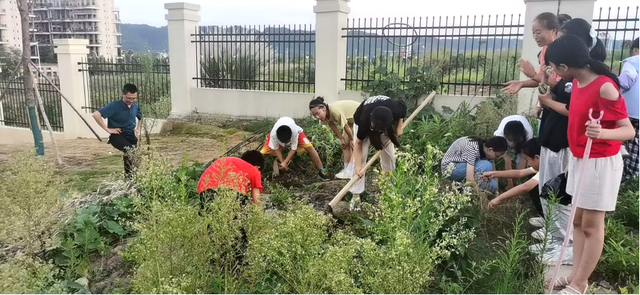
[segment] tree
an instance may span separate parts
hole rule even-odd
[[[57,63],[57,55],[56,55],[52,46],[42,46],[44,47],[40,47],[40,61],[43,63]]]
[[[18,50],[11,47],[4,46],[0,48],[0,68],[2,69],[0,73],[0,78],[4,81],[11,81],[15,78],[18,73],[14,71],[20,62],[22,53]]]
[[[42,133],[39,127],[39,123],[36,108],[36,101],[34,93],[34,80],[31,74],[30,65],[31,47],[29,12],[29,0],[19,0],[17,3],[21,19],[22,39],[22,73],[25,95],[28,105],[28,112],[30,121],[30,125],[32,132],[36,151],[36,155],[44,156],[45,152]]]

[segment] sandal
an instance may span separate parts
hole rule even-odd
[[[573,287],[569,285],[566,286],[566,287],[559,292],[557,293],[560,294],[587,294],[587,293],[589,289],[589,285],[586,286],[583,292],[578,291],[578,290]]]
[[[555,282],[553,284],[553,289],[555,290],[559,290],[563,289],[569,285],[570,283],[567,278],[568,277],[558,277],[560,278],[556,278]],[[551,280],[549,280],[547,284],[547,286],[551,284]]]

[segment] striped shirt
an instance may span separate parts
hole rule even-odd
[[[462,137],[453,142],[445,154],[441,162],[441,168],[443,172],[448,170],[450,165],[454,165],[458,163],[466,163],[472,166],[475,166],[475,164],[481,157],[481,155],[478,144],[477,142],[468,137]]]

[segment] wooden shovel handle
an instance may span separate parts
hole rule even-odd
[[[344,188],[335,196],[329,204],[329,206],[333,208],[338,202],[340,202],[349,190],[360,178],[356,170],[354,175]],[[426,105],[432,102],[437,92],[432,91],[428,97],[424,100],[404,122],[402,126],[403,130],[418,114]],[[366,164],[366,165],[361,169],[365,171],[372,166],[375,161],[381,156],[382,150],[376,153]],[[386,141],[385,148],[390,142],[391,141]]]

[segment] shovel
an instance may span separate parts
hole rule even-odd
[[[344,188],[336,195],[328,205],[326,209],[328,212],[333,213],[333,207],[340,202],[349,190],[360,178],[356,172],[354,175]],[[411,122],[426,105],[432,102],[437,92],[432,91],[428,97],[424,100],[404,122],[402,126],[403,130],[408,126]],[[366,171],[380,156],[383,150],[380,150],[368,161],[364,167],[362,167],[362,171]],[[386,141],[385,148],[390,142],[391,141]]]

